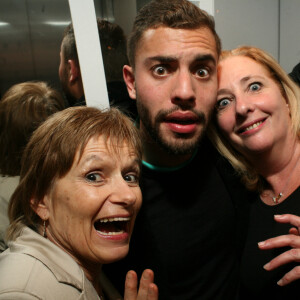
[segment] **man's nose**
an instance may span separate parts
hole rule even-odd
[[[173,103],[178,105],[182,104],[189,105],[193,104],[196,98],[195,89],[195,84],[193,80],[192,75],[188,70],[179,70],[177,76],[174,77],[174,81],[173,83],[172,90],[171,99]]]

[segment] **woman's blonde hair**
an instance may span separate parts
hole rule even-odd
[[[289,106],[291,116],[292,130],[299,139],[300,135],[300,107],[299,103],[300,99],[300,89],[290,78],[275,59],[271,55],[259,48],[248,46],[244,46],[231,50],[221,52],[220,61],[233,56],[243,56],[251,59],[265,68],[269,73],[271,77],[278,86],[286,102]],[[223,135],[218,127],[215,115],[208,129],[208,134],[213,143],[221,154],[227,159],[241,176],[242,180],[249,189],[254,190],[260,190],[263,186],[263,180],[243,155],[235,149]]]
[[[56,113],[46,120],[32,135],[27,145],[23,154],[21,167],[20,182],[10,200],[9,204],[8,213],[10,221],[10,225],[7,232],[7,240],[14,240],[18,235],[23,226],[28,226],[37,231],[41,221],[32,208],[31,198],[35,200],[33,205],[37,205],[50,190],[55,180],[64,176],[71,169],[77,152],[82,155],[85,147],[89,140],[94,137],[103,137],[105,141],[109,141],[109,150],[116,153],[120,153],[120,149],[126,144],[133,150],[139,160],[141,160],[142,152],[139,134],[132,121],[118,110],[114,108],[105,111],[101,111],[97,108],[85,107],[72,107]]]

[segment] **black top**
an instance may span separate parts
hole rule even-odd
[[[257,245],[258,242],[281,235],[288,234],[289,229],[293,226],[286,224],[277,223],[274,219],[274,214],[283,214],[288,213],[300,215],[300,187],[295,192],[282,202],[275,206],[269,206],[265,204],[258,198],[251,206],[249,226],[249,232],[242,261],[241,291],[241,295],[240,299],[264,299],[262,300],[270,299],[274,300],[279,299],[298,299],[299,289],[299,280],[292,284],[282,287],[277,285],[277,281],[281,278],[296,265],[292,263],[281,267],[272,271],[265,271],[262,266],[278,255],[289,249],[288,247],[271,250],[260,250]]]
[[[245,226],[238,224],[237,210],[241,208],[233,199],[237,195],[241,196],[238,201],[244,204],[248,201],[241,195],[245,190],[229,173],[225,163],[211,146],[209,142],[205,141],[192,161],[187,165],[178,170],[168,171],[150,170],[147,166],[143,168],[141,187],[143,194],[143,204],[137,219],[131,242],[129,254],[123,261],[105,266],[104,270],[120,291],[123,287],[125,275],[128,270],[133,269],[140,275],[145,268],[151,268],[155,274],[155,282],[159,288],[159,299],[168,300],[200,299],[223,300],[230,300],[234,299],[238,282],[238,261],[239,255],[237,229],[241,227],[244,231]],[[246,223],[246,219],[240,212],[241,220]]]

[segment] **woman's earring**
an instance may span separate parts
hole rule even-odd
[[[44,220],[43,225],[43,237],[47,238],[46,227],[46,220]]]

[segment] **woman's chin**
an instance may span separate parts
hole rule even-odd
[[[103,264],[107,264],[115,262],[122,259],[127,256],[129,249],[129,245],[122,245],[124,246],[107,248],[105,250],[101,251],[101,259]],[[99,258],[100,260],[100,257]]]

